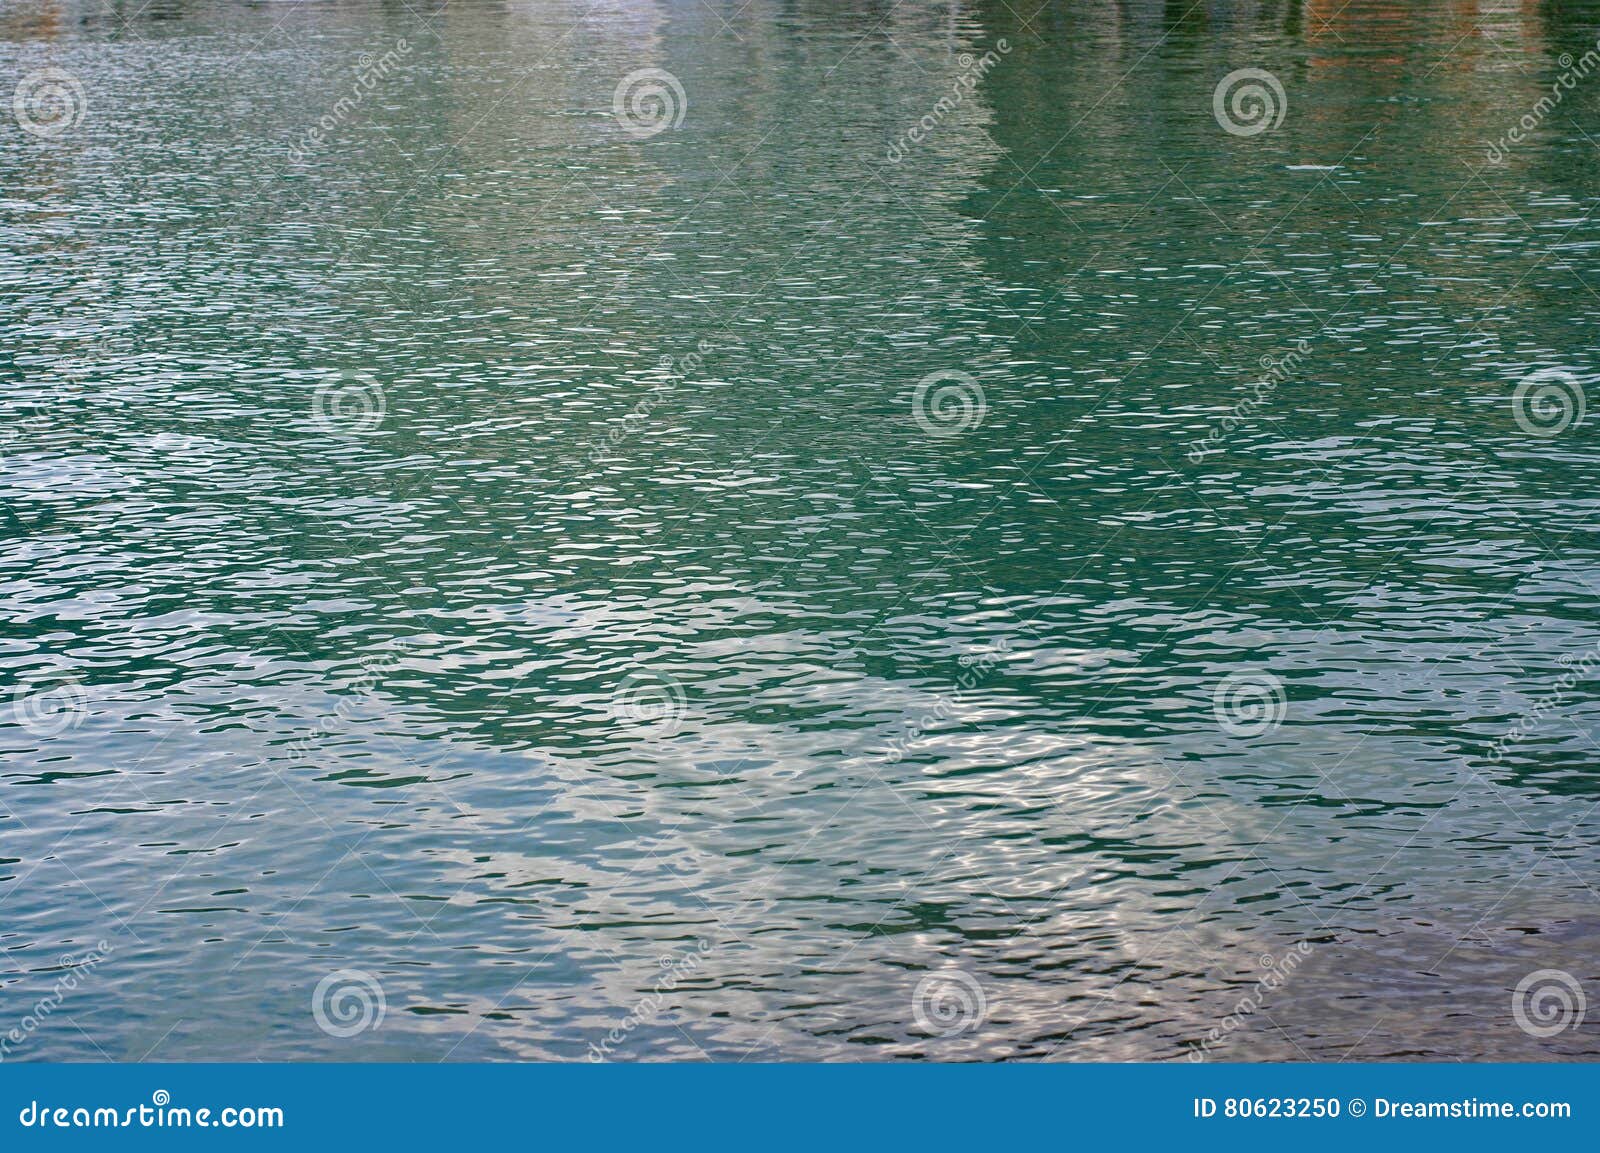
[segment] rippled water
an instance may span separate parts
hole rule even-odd
[[[0,115],[0,688],[0,1029],[7,1059],[832,1059],[1533,1058],[1600,1054],[1600,1011],[1579,1023],[1576,995],[1600,996],[1597,415],[1580,411],[1597,378],[1600,79],[1581,59],[1600,36],[1600,4],[1200,3],[799,4],[699,2],[19,0],[0,10]]]

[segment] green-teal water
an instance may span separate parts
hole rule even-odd
[[[1574,998],[1600,993],[1597,415],[1582,411],[1600,358],[1600,72],[1583,69],[1600,33],[1600,4],[860,2],[12,0],[1,11],[0,116],[0,1026],[7,1059],[1334,1059],[1600,1056]]]

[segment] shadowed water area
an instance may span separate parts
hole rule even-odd
[[[30,1020],[5,1059],[1147,1059],[1540,1058],[1600,1055],[1600,1010],[1548,1037],[1519,1026],[1514,987],[1547,968],[1600,995],[1598,413],[1575,411],[1600,376],[1600,68],[1533,112],[1600,37],[1600,4],[988,2],[970,4],[327,0],[18,0],[0,9],[0,98],[41,68],[82,83],[81,121],[43,136],[0,114],[0,1034]],[[1219,81],[1249,67],[1281,84],[1281,122],[1236,135],[1212,106]],[[647,136],[612,110],[619,82],[644,68],[671,74],[676,115]]]

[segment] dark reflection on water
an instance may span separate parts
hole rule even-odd
[[[88,113],[59,137],[0,124],[0,398],[6,421],[1,503],[0,1026],[33,1019],[14,1058],[1145,1058],[1548,1057],[1600,1052],[1592,1021],[1543,1037],[1518,1026],[1513,988],[1540,969],[1598,990],[1595,426],[1512,399],[1531,372],[1571,405],[1595,379],[1597,75],[1581,79],[1494,165],[1485,155],[1600,38],[1600,4],[755,4],[27,2],[0,12],[0,80],[58,67],[81,81]],[[1288,105],[1277,128],[1232,136],[1212,112],[1218,81],[1241,67],[1270,71]],[[618,80],[649,67],[682,84],[683,123],[639,139],[611,115]],[[43,1015],[68,960],[80,977]]]

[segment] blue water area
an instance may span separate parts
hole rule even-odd
[[[5,1060],[1535,1060],[1600,1056],[1600,774],[1600,516],[1600,3],[768,0],[8,0],[0,16],[0,1049]]]

